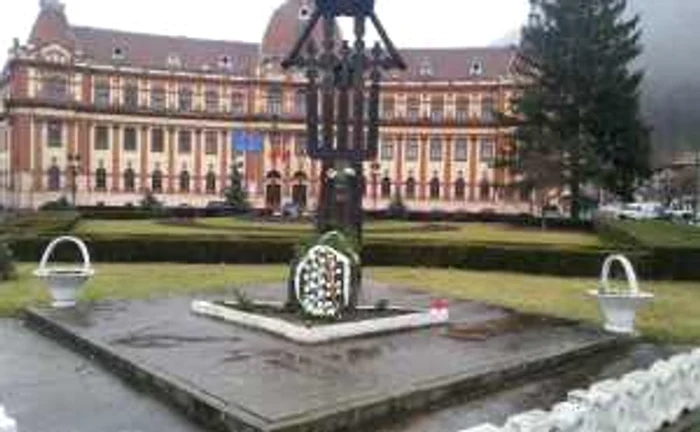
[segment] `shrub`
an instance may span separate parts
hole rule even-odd
[[[58,210],[68,210],[73,208],[73,206],[64,195],[58,199],[54,201],[50,201],[43,204],[39,207],[39,210],[55,211]]]
[[[11,250],[6,241],[0,240],[0,281],[5,281],[17,278],[16,277],[16,270],[14,264],[14,258]]]
[[[405,219],[408,215],[408,211],[403,201],[401,194],[397,192],[394,196],[387,210],[388,217],[392,219]]]
[[[151,191],[147,190],[144,194],[144,196],[140,202],[140,207],[145,210],[152,211],[158,211],[162,209],[163,205]]]

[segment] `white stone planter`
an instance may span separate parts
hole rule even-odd
[[[613,333],[626,334],[635,334],[635,326],[636,312],[644,305],[653,298],[653,294],[639,291],[636,274],[630,261],[624,255],[612,255],[605,260],[601,274],[601,284],[598,290],[588,293],[598,299],[600,308],[605,318],[605,329]],[[628,291],[613,291],[609,284],[609,276],[612,265],[616,262],[620,262],[625,272],[629,289]]]
[[[70,236],[64,236],[55,239],[49,244],[44,252],[39,266],[34,272],[35,276],[45,281],[48,287],[52,297],[52,306],[55,308],[65,308],[74,307],[77,301],[78,291],[87,280],[94,275],[94,271],[91,266],[89,253],[86,246],[80,239]],[[72,242],[77,246],[81,253],[83,259],[83,263],[82,267],[47,267],[47,264],[56,246],[64,242]]]

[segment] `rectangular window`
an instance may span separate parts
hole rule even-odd
[[[431,120],[434,122],[441,122],[443,118],[444,108],[444,96],[433,96],[431,99]]]
[[[480,142],[480,158],[483,163],[490,163],[493,161],[495,154],[495,146],[493,138],[482,138]]]
[[[165,88],[161,85],[156,85],[151,87],[151,108],[155,110],[166,110],[166,93]]]
[[[132,152],[137,150],[137,132],[136,128],[130,127],[126,127],[128,128],[124,128],[123,145],[123,149],[128,152]]]
[[[406,149],[406,161],[417,161],[419,157],[419,145],[417,137],[409,137],[407,142]]]
[[[207,112],[217,112],[220,110],[219,103],[219,94],[217,90],[213,88],[209,88],[205,93],[205,108]]]
[[[234,114],[241,115],[245,113],[245,94],[238,92],[233,92],[231,98],[231,112]]]
[[[63,146],[63,126],[61,122],[56,120],[52,120],[47,122],[47,133],[48,147],[54,147],[59,148]]]
[[[109,128],[106,126],[98,126],[95,128],[94,147],[95,150],[109,150]]]
[[[456,107],[455,116],[457,123],[464,123],[468,122],[469,118],[469,114],[470,106],[469,98],[466,96],[458,96],[456,103]]]
[[[389,161],[393,160],[394,156],[394,143],[389,140],[385,140],[382,145],[381,148],[381,159],[385,161]]]
[[[413,121],[417,121],[420,116],[420,99],[417,97],[409,97],[407,101],[407,116],[409,120]]]
[[[151,134],[151,153],[164,153],[164,133],[163,129],[158,128],[156,129],[152,129]]]
[[[296,91],[295,98],[295,114],[302,116],[306,114],[306,99],[307,101],[306,91],[302,89]]]
[[[42,97],[55,101],[63,101],[68,99],[69,93],[68,89],[69,87],[69,81],[67,76],[60,74],[51,74],[43,78],[42,89]]]
[[[124,88],[124,106],[130,109],[134,109],[138,108],[139,104],[139,90],[138,83],[134,81],[129,81],[131,82],[127,82]]]
[[[457,139],[455,145],[455,161],[464,162],[468,161],[468,151],[469,147],[467,138],[461,137]]]
[[[110,105],[110,83],[108,79],[100,79],[95,82],[94,97],[94,102],[97,106],[101,107],[105,107]]]
[[[443,148],[441,139],[438,137],[433,137],[430,141],[430,162],[438,162],[442,161],[443,155]]]
[[[214,155],[218,154],[218,132],[214,131],[207,131],[205,134],[205,155]]]
[[[187,87],[180,87],[178,95],[178,110],[186,112],[192,110],[193,97],[193,93],[191,88]]]
[[[490,122],[494,120],[495,116],[495,103],[493,98],[489,96],[482,99],[481,110],[482,108],[482,120],[486,122]]]
[[[382,118],[389,120],[394,118],[395,108],[395,100],[394,96],[386,96],[382,102]]]
[[[282,112],[282,90],[277,86],[269,89],[268,94],[267,106],[267,110],[268,114],[275,115],[280,115]]]
[[[180,131],[178,137],[178,153],[182,154],[186,154],[191,153],[192,149],[192,135],[191,131]]]
[[[298,156],[303,156],[306,154],[307,142],[307,135],[305,134],[300,134],[296,136],[295,151],[295,155]]]

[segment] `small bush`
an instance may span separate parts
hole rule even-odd
[[[0,240],[0,282],[10,280],[16,278],[16,269],[15,269],[13,253],[8,245],[5,241]]]
[[[73,208],[73,206],[64,195],[58,199],[54,201],[50,201],[43,204],[39,207],[39,210],[52,211],[69,210]]]

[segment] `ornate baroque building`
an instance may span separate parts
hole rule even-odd
[[[286,0],[273,14],[261,44],[204,40],[131,33],[69,25],[64,6],[56,0],[41,0],[41,10],[25,46],[15,43],[0,80],[0,198],[5,206],[35,207],[75,191],[78,205],[135,205],[148,189],[169,205],[203,206],[222,197],[233,164],[240,165],[251,201],[257,207],[277,208],[289,201],[313,207],[319,183],[319,164],[305,157],[305,102],[303,74],[282,72],[278,66],[310,15],[306,0]],[[453,49],[402,49],[410,69],[385,76],[380,110],[382,122],[378,160],[365,164],[365,208],[384,208],[398,192],[410,209],[425,210],[520,212],[529,210],[528,197],[520,197],[509,169],[496,162],[513,154],[513,126],[497,122],[494,112],[507,112],[520,84],[511,68],[515,53],[512,48],[461,48]]]

